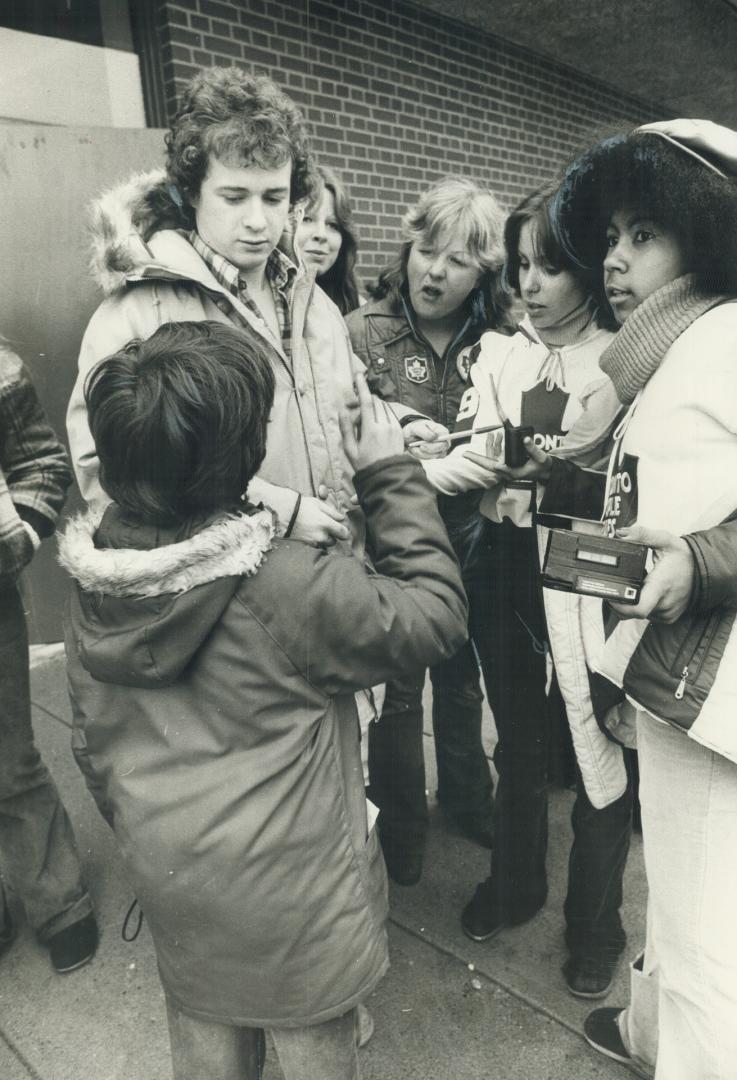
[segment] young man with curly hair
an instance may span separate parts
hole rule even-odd
[[[167,135],[166,171],[140,175],[102,196],[93,208],[93,273],[106,294],[82,341],[78,377],[69,406],[68,431],[74,466],[83,496],[92,504],[106,501],[99,484],[97,455],[87,422],[83,383],[93,366],[134,338],[145,339],[167,322],[211,319],[236,325],[249,339],[266,348],[277,380],[266,457],[248,492],[252,501],[261,501],[277,513],[279,531],[309,542],[327,544],[356,542],[356,529],[349,528],[353,471],[345,455],[338,420],[340,407],[354,401],[353,376],[361,364],[354,356],[340,313],[298,265],[286,227],[291,206],[309,194],[316,171],[303,116],[294,103],[267,77],[250,75],[235,67],[203,69],[187,84],[179,111]],[[444,429],[400,405],[393,410],[403,423],[405,443],[425,439],[440,449],[437,437]]]

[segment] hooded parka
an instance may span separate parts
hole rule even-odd
[[[101,810],[113,827],[133,889],[150,924],[164,989],[181,1010],[201,1019],[246,1026],[307,1026],[344,1014],[371,991],[388,967],[386,878],[375,830],[368,831],[354,692],[450,656],[466,639],[466,603],[457,566],[420,465],[405,455],[380,461],[355,475],[376,572],[368,572],[356,557],[290,540],[273,540],[273,517],[266,511],[229,516],[177,530],[154,529],[125,518],[115,505],[71,522],[60,545],[62,563],[74,579],[66,636],[70,688],[75,707],[74,752]]]
[[[151,191],[162,187],[163,171],[138,175],[101,196],[92,206],[92,275],[105,297],[90,321],[81,345],[78,376],[68,406],[67,427],[73,464],[82,495],[90,505],[102,505],[108,501],[99,484],[97,456],[87,420],[83,383],[93,366],[135,338],[145,340],[167,322],[213,320],[235,324],[265,347],[272,361],[276,382],[266,455],[261,470],[249,488],[250,499],[277,508],[274,486],[312,496],[323,486],[337,505],[350,509],[352,469],[344,453],[338,418],[342,404],[353,396],[353,375],[363,365],[353,354],[346,327],[336,306],[300,267],[291,296],[291,359],[258,316],[220,283],[180,229],[171,227],[177,208],[152,210]],[[294,507],[296,493],[279,510],[282,531]]]

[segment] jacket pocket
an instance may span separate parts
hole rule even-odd
[[[687,683],[694,684],[699,677],[724,613],[717,610],[704,617],[695,617],[671,666],[671,674],[679,679],[674,694],[677,700],[681,700],[685,695]]]
[[[391,362],[385,357],[381,355],[376,356],[372,355],[367,370],[367,382],[371,391],[379,397],[388,401],[399,401],[399,392],[396,380],[393,375]]]
[[[689,729],[697,718],[712,687],[737,613],[732,609],[719,608],[705,615],[688,616],[673,624],[650,623],[625,672],[624,691],[635,701],[653,715],[685,730]]]

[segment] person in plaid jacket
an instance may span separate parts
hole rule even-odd
[[[61,974],[75,969],[91,959],[97,946],[97,927],[88,893],[83,880],[72,828],[54,784],[34,744],[30,707],[28,638],[18,578],[45,537],[51,535],[72,476],[65,451],[46,420],[33,387],[19,358],[0,342],[0,954],[6,950],[16,936],[5,892],[6,882],[23,901],[27,917],[40,942],[49,948],[52,965]]]

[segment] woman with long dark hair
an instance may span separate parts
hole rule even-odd
[[[565,910],[568,957],[564,965],[565,982],[573,995],[594,998],[606,995],[625,942],[620,915],[623,873],[629,845],[631,793],[621,749],[601,735],[591,709],[578,597],[556,593],[543,598],[538,579],[540,528],[532,509],[536,493],[534,484],[504,485],[502,430],[472,436],[474,427],[501,426],[504,420],[531,428],[535,445],[569,457],[568,435],[589,411],[599,415],[604,401],[604,431],[584,451],[579,443],[573,457],[589,465],[601,457],[619,408],[609,380],[599,369],[599,358],[612,339],[615,325],[599,273],[581,268],[560,246],[550,218],[554,189],[544,189],[525,198],[506,220],[504,281],[525,307],[525,317],[511,339],[492,331],[483,335],[457,419],[457,430],[468,428],[470,444],[457,446],[447,458],[426,463],[427,475],[446,496],[480,485],[479,469],[487,467],[486,490],[481,502],[487,568],[486,601],[472,632],[486,666],[485,678],[498,735],[494,759],[499,778],[495,796],[494,835],[490,872],[462,911],[463,931],[475,941],[488,941],[507,927],[528,921],[546,901],[547,800],[548,758],[552,712],[546,689],[548,677],[546,653],[551,652],[576,751],[576,798],[572,820],[574,833]]]
[[[337,174],[323,164],[316,168],[323,184],[305,208],[295,228],[295,245],[307,269],[315,273],[317,282],[344,315],[356,309],[360,302],[359,288],[354,269],[357,255],[357,240],[352,218],[352,206],[345,187]]]

